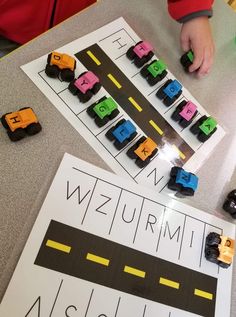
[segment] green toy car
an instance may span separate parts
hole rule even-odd
[[[96,123],[98,127],[101,127],[105,125],[109,120],[113,120],[119,113],[118,106],[114,100],[110,97],[103,96],[99,101],[98,99],[98,101],[87,108],[87,112],[91,118],[94,118]]]

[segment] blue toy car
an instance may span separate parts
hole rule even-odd
[[[197,189],[198,183],[198,177],[194,174],[186,171],[182,168],[178,167],[174,166],[176,167],[172,167],[170,174],[170,179],[167,185],[169,189],[177,191],[179,193],[184,196],[193,196],[196,189]]]
[[[116,148],[116,149],[120,150],[125,147],[128,143],[132,141],[135,137],[137,135],[136,128],[130,120],[121,119],[115,126],[114,126],[106,132],[106,137],[111,141],[115,140],[114,145]]]
[[[170,79],[157,91],[156,95],[159,99],[163,100],[164,105],[165,105],[168,107],[176,101],[182,93],[182,86],[177,80],[173,80]]]

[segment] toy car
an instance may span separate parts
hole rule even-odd
[[[134,64],[139,68],[140,68],[146,63],[151,60],[152,57],[154,56],[153,49],[152,45],[146,41],[140,41],[134,46],[130,47],[126,53],[126,55],[130,60],[134,60]]]
[[[168,188],[175,191],[184,196],[193,196],[196,189],[197,189],[198,183],[198,177],[194,174],[186,171],[182,168],[175,166],[171,169],[170,175],[170,179],[167,185]]]
[[[176,80],[172,80],[170,79],[157,91],[156,95],[159,99],[163,100],[164,105],[165,105],[168,107],[172,104],[178,99],[182,92],[182,85]]]
[[[136,163],[138,167],[142,168],[148,165],[153,157],[158,153],[157,145],[151,138],[143,136],[127,151],[127,155],[132,159],[135,159],[135,163]]]
[[[167,74],[166,68],[167,68],[165,64],[162,60],[155,60],[150,63],[151,64],[146,65],[142,68],[140,72],[143,77],[146,78],[147,82],[152,86],[154,85],[163,79]]]
[[[231,216],[235,219],[236,219],[236,190],[231,191],[227,196],[227,199],[225,201],[223,205],[223,209],[227,212],[230,213]]]
[[[46,68],[45,69],[45,73],[50,77],[54,78],[58,77],[63,81],[69,82],[73,80],[75,76],[76,60],[72,57],[66,54],[64,54],[56,52],[53,52],[48,55]]]
[[[182,55],[180,59],[180,63],[181,63],[185,70],[186,71],[188,71],[189,68],[192,64],[194,59],[194,55],[192,51],[193,50],[189,50],[189,51]]]
[[[106,137],[111,141],[115,140],[114,145],[116,148],[116,149],[120,150],[124,147],[135,138],[136,134],[137,136],[136,128],[130,120],[121,119],[114,127],[113,127],[106,132]]]
[[[114,119],[119,113],[118,107],[114,100],[110,97],[103,96],[99,101],[98,99],[98,101],[87,108],[87,112],[89,116],[95,119],[95,122],[99,128],[103,126],[110,120]]]
[[[234,240],[226,236],[222,236],[219,234],[214,232],[210,232],[206,238],[205,249],[205,256],[208,261],[218,264],[220,267],[224,268],[228,268],[231,264],[233,259],[234,253]]]
[[[190,131],[194,134],[196,134],[198,139],[200,142],[204,142],[207,140],[216,132],[217,128],[217,123],[215,119],[211,117],[206,117],[208,116],[204,115],[190,128]]]
[[[20,140],[26,136],[26,134],[30,135],[34,135],[41,131],[42,128],[32,108],[28,107],[26,107],[19,110],[19,111],[8,113],[4,115],[1,117],[1,121],[4,127],[7,131],[7,133],[11,141],[16,141]]]
[[[173,113],[172,112],[171,118],[179,123],[181,127],[185,128],[189,126],[198,113],[196,105],[190,101],[188,101],[188,102],[184,100],[178,105]]]
[[[90,71],[86,71],[81,74],[77,79],[75,79],[69,84],[68,88],[70,92],[74,95],[77,95],[80,101],[80,102],[84,103],[89,101],[92,97],[94,95],[101,89],[101,84],[98,78],[94,73]]]

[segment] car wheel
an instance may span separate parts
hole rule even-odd
[[[190,128],[190,132],[196,135],[197,134],[200,132],[199,124],[198,120],[197,122],[193,124]]]
[[[194,196],[194,190],[191,188],[182,187],[180,191],[181,194],[185,196]]]
[[[114,142],[114,144],[115,148],[120,151],[122,149],[129,143],[128,140],[123,141],[122,143],[117,140]]]
[[[141,68],[146,62],[146,57],[145,56],[141,58],[140,58],[137,56],[135,56],[134,60],[134,64],[139,68]]]
[[[52,53],[50,53],[47,58],[47,63],[50,64]]]
[[[72,71],[69,69],[63,69],[60,73],[60,77],[62,81],[69,82],[73,81],[75,77],[74,71]]]
[[[25,133],[24,129],[23,128],[19,128],[14,131],[14,132],[10,130],[7,131],[9,137],[11,141],[16,142],[14,141],[18,141],[24,138],[26,134]]]
[[[153,77],[153,75],[151,74],[147,77],[147,81],[150,86],[153,86],[159,82],[160,80],[159,76]]]
[[[54,78],[58,77],[60,71],[58,67],[55,65],[53,65],[47,64],[45,70],[45,72],[49,77]]]
[[[93,104],[89,106],[86,111],[88,115],[92,118],[95,118],[96,116],[96,112],[94,110],[95,104]]]
[[[34,135],[38,133],[42,130],[41,124],[39,122],[37,123],[33,123],[29,125],[26,129],[27,134],[30,135]]]
[[[158,149],[156,149],[158,148],[154,149],[152,153],[149,157],[151,159],[158,153]]]
[[[160,100],[165,99],[163,98],[167,95],[164,93],[164,89],[173,81],[171,80],[167,80],[163,86],[159,88],[159,89],[156,94],[157,98],[162,99]]]
[[[5,118],[6,116],[7,115],[11,113],[7,113],[5,114],[1,117],[1,121],[3,126],[5,129],[9,129],[9,127]]]
[[[105,136],[111,141],[113,141],[115,137],[114,138],[113,132],[115,129],[115,127],[110,128],[106,133]]]
[[[226,269],[230,267],[230,264],[222,262],[223,261],[219,261],[218,263],[220,267]]]
[[[118,109],[114,109],[110,115],[111,116],[109,116],[111,120],[113,119],[120,113]]]
[[[136,55],[134,51],[133,52],[134,46],[131,46],[126,53],[126,56],[131,60],[133,60]]]
[[[179,115],[179,110],[177,109],[172,113],[171,118],[171,119],[175,121],[176,122],[180,121],[182,118],[180,114]]]
[[[226,199],[226,200],[223,205],[223,209],[227,212],[231,214],[232,218],[233,217],[235,216],[236,218],[236,201],[232,199]]]
[[[141,70],[140,73],[142,77],[146,78],[150,73],[148,69],[149,65],[145,65]]]
[[[218,246],[216,245],[220,244],[221,241],[220,236],[218,233],[212,232],[211,233],[210,232],[206,238],[206,244],[210,246]]]
[[[207,246],[205,249],[205,256],[208,261],[218,264],[218,260],[217,259],[219,255],[219,251],[218,248],[212,247]]]
[[[27,107],[22,107],[24,108],[20,108],[20,112],[22,110],[31,109],[33,108]]]
[[[136,159],[137,157],[137,155],[134,151],[138,148],[136,147],[138,146],[134,145],[128,149],[126,153],[129,158],[132,159]]]
[[[137,147],[144,142],[147,138],[144,136],[142,136],[136,143],[136,145]]]
[[[235,200],[236,203],[236,190],[232,190],[227,196],[227,198]]]
[[[89,101],[93,96],[93,94],[89,89],[85,94],[78,90],[77,93],[78,99],[79,97],[80,102],[85,103]]]
[[[153,51],[150,51],[146,57],[146,62],[150,61],[151,59],[154,55]]]
[[[172,190],[179,192],[181,191],[181,186],[182,188],[181,184],[176,183],[175,179],[174,178],[170,178],[169,183],[168,181],[167,187]]]
[[[98,92],[101,88],[102,87],[101,83],[97,82],[99,83],[95,83],[95,84],[91,90],[93,94],[99,93]]]
[[[143,168],[147,166],[150,162],[150,157],[148,157],[144,160],[146,161],[144,161],[139,158],[137,158],[135,162],[136,164],[139,168]]]
[[[128,139],[130,143],[134,138],[135,138],[138,133],[137,132],[133,132]]]
[[[95,122],[98,127],[102,127],[108,123],[109,119],[108,117],[105,117],[102,119],[98,117],[96,117],[95,120]]]
[[[179,122],[179,123],[182,128],[186,128],[191,124],[192,120],[187,121],[187,120],[181,117],[180,121]]]
[[[178,172],[183,169],[177,166],[173,166],[175,167],[172,167],[170,173],[170,177],[176,177]]]
[[[76,80],[74,80],[71,82],[70,83],[68,87],[68,90],[74,95],[76,95],[78,90],[76,86],[74,84]]]

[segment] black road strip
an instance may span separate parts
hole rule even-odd
[[[214,317],[217,283],[217,279],[207,275],[181,266],[176,264],[144,253],[117,243],[69,226],[52,220],[49,226],[35,261],[36,265],[98,284],[143,298],[187,311],[205,317]],[[100,258],[107,263],[101,264],[87,258],[88,253]],[[170,281],[180,286],[176,287],[160,284],[160,278]],[[211,299],[200,296],[194,294],[196,289],[213,297]],[[62,246],[62,249],[52,246],[47,246],[49,240],[57,245]],[[124,271],[125,267],[131,268],[131,274]],[[63,246],[65,246],[65,250],[63,252]],[[137,275],[133,272],[139,272]]]
[[[99,78],[103,86],[113,98],[143,131],[148,136],[152,138],[157,143],[159,148],[162,148],[165,144],[169,143],[170,145],[174,144],[182,152],[183,152],[186,158],[184,160],[180,158],[176,164],[182,166],[194,154],[194,150],[185,142],[173,128],[159,113],[152,105],[115,64],[97,44],[94,44],[89,47],[75,54],[76,58],[89,70],[94,72]],[[153,120],[160,128],[164,132],[163,137],[149,124],[149,120]],[[140,112],[134,107],[128,99],[129,97],[133,97],[137,103],[144,109]],[[121,84],[122,88],[118,89],[108,77],[107,74],[112,74],[117,81]],[[96,64],[87,53],[87,51],[91,51],[92,53],[101,63],[100,66]]]

